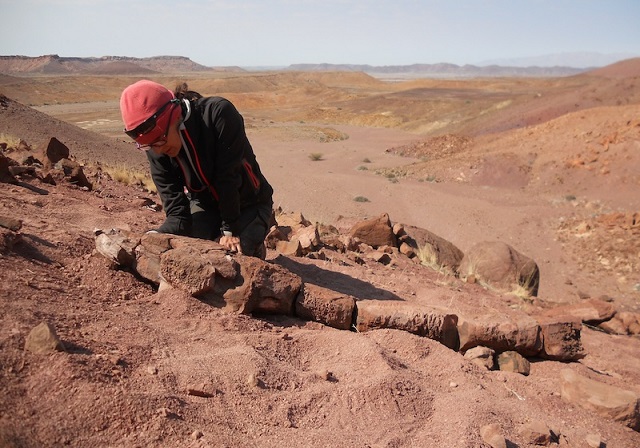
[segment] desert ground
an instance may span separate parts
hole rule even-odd
[[[145,156],[124,137],[117,102],[122,89],[141,77],[130,75],[74,76],[0,76],[0,138],[9,141],[3,155],[17,161],[27,152],[39,158],[52,136],[64,143],[94,186],[90,191],[62,181],[53,186],[25,173],[14,183],[0,183],[0,215],[21,221],[20,229],[9,231],[0,261],[2,308],[0,312],[0,446],[262,446],[433,447],[536,446],[527,425],[543,425],[552,436],[543,444],[576,447],[640,447],[638,429],[567,400],[561,392],[561,372],[568,368],[584,377],[640,396],[640,338],[632,334],[611,334],[590,322],[580,326],[584,358],[564,362],[532,357],[529,375],[482,368],[435,340],[391,328],[361,332],[340,330],[292,316],[231,314],[176,290],[165,291],[110,263],[95,251],[95,229],[118,228],[141,234],[162,222],[158,196],[142,186],[114,181],[112,170],[145,172]],[[405,260],[383,264],[327,249],[328,257],[290,256],[270,248],[267,260],[300,275],[304,281],[349,294],[359,301],[390,298],[412,304],[434,304],[454,312],[537,312],[596,299],[629,316],[640,312],[640,60],[630,60],[584,74],[560,78],[501,78],[389,82],[358,73],[285,72],[147,75],[171,88],[181,81],[203,94],[230,98],[244,116],[249,138],[265,175],[275,188],[275,205],[285,213],[300,213],[311,222],[347,229],[351,223],[388,214],[390,222],[427,229],[467,253],[479,242],[502,241],[537,262],[541,283],[536,297],[522,297]],[[27,334],[43,320],[52,323],[67,350],[41,355],[24,350]],[[502,440],[494,443],[480,431],[493,423]],[[209,392],[195,396],[184,391],[193,389]]]

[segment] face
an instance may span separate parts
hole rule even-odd
[[[167,127],[163,135],[151,143],[142,145],[138,144],[137,147],[142,150],[151,150],[160,155],[164,154],[170,157],[176,157],[180,151],[182,145],[178,129],[180,121],[176,114],[175,115],[176,109],[167,112],[171,114]]]
[[[182,144],[179,133],[178,128],[181,120],[175,119],[168,127],[165,136],[154,142],[147,148],[144,148],[151,150],[160,155],[166,155],[170,157],[176,157],[181,150]]]

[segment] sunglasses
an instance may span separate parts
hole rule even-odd
[[[167,142],[167,138],[171,124],[171,123],[168,119],[167,126],[164,135],[153,142],[147,144],[140,144],[135,142],[137,149],[143,150],[147,150],[153,148],[164,146]]]
[[[164,111],[169,105],[177,103],[177,100],[173,99],[175,100],[171,100],[165,104],[159,109],[150,117],[142,123],[131,130],[124,130],[125,134],[135,140],[136,139],[152,131],[156,127],[157,123],[157,119]]]

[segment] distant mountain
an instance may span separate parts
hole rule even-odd
[[[586,69],[559,66],[551,67],[524,67],[502,66],[495,65],[485,66],[466,65],[462,66],[447,63],[380,66],[343,64],[298,64],[290,65],[286,70],[305,71],[361,71],[373,76],[381,78],[412,78],[419,77],[452,78],[493,77],[552,77],[573,75],[584,72]]]
[[[214,68],[195,63],[187,57],[177,56],[159,56],[144,58],[139,58],[120,56],[106,56],[98,58],[92,57],[87,58],[75,57],[61,57],[57,55],[47,55],[35,57],[15,56],[0,56],[0,73],[11,74],[132,74],[167,73],[201,72],[212,71],[244,71],[238,67]]]
[[[33,57],[12,55],[14,56],[0,56],[0,73],[12,75],[30,74],[71,75],[102,75],[163,74],[197,72],[245,72],[253,69],[235,67],[210,67],[199,64],[186,57],[178,56],[158,56],[143,58],[120,56],[88,57],[61,57],[57,55],[48,55]],[[287,67],[262,67],[261,71],[269,70],[302,71],[334,71],[363,72],[377,78],[392,79],[407,79],[424,77],[439,78],[510,77],[554,77],[575,75],[591,69],[609,65],[600,63],[578,67],[568,64],[574,60],[565,57],[554,62],[568,62],[564,64],[553,64],[553,60],[548,57],[536,61],[540,63],[523,66],[517,64],[465,65],[461,66],[448,63],[376,66],[351,64],[294,64]],[[528,62],[537,62],[530,58]]]
[[[543,55],[534,57],[520,58],[498,59],[482,61],[476,64],[481,66],[492,65],[497,65],[519,67],[529,67],[533,66],[544,67],[561,66],[578,68],[601,67],[623,60],[640,56],[640,54],[622,53],[608,54],[604,54],[593,52],[573,52],[566,53]]]

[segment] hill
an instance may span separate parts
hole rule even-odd
[[[223,68],[215,69],[198,64],[186,57],[178,56],[159,56],[144,58],[139,58],[115,56],[105,56],[100,58],[62,57],[55,55],[45,55],[37,57],[17,56],[0,56],[0,73],[11,74],[55,74],[59,75],[66,74],[135,74],[146,75],[154,73],[177,73],[221,70],[228,71],[240,71],[240,68]]]

